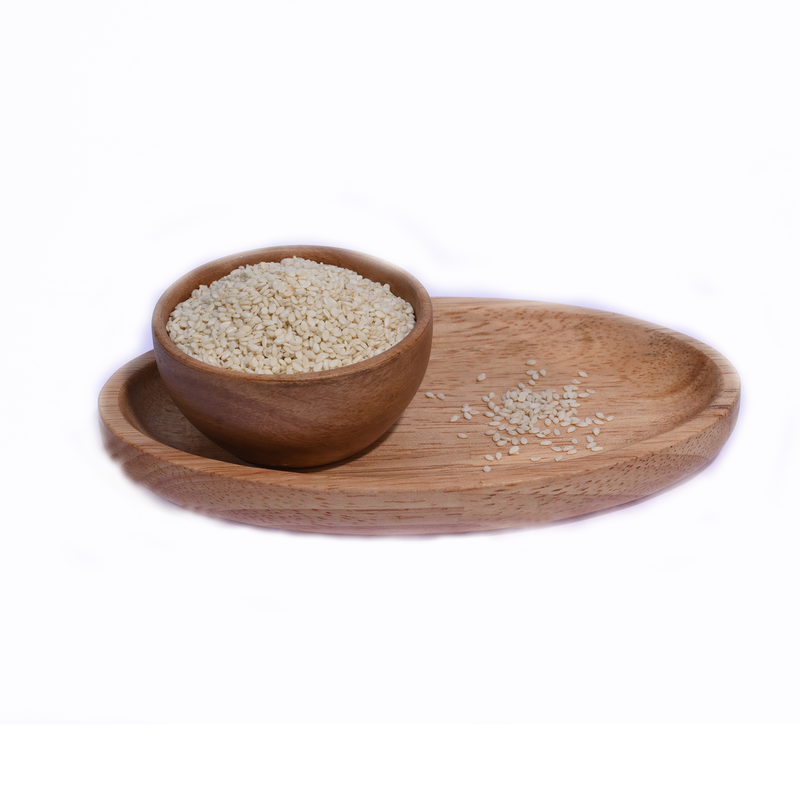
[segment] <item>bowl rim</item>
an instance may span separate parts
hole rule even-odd
[[[262,383],[288,384],[327,381],[340,377],[350,377],[385,365],[396,360],[413,347],[425,336],[433,321],[433,309],[431,299],[423,284],[409,272],[384,259],[351,249],[322,245],[277,245],[248,250],[221,257],[205,263],[182,275],[164,291],[157,302],[152,315],[152,333],[154,341],[172,358],[184,366],[201,373],[238,381]],[[242,264],[270,261],[270,253],[281,254],[279,259],[290,257],[284,254],[288,250],[297,250],[296,258],[312,258],[300,251],[313,251],[317,256],[342,255],[356,262],[369,261],[373,266],[404,276],[418,296],[420,309],[415,314],[415,323],[412,329],[401,341],[384,351],[358,363],[320,371],[288,374],[261,374],[241,372],[205,363],[185,353],[173,342],[161,320],[165,315],[165,306],[170,306],[166,311],[166,320],[176,306],[170,298],[194,276],[223,263],[245,259]],[[227,273],[223,273],[220,278],[238,268],[232,265]],[[359,272],[351,265],[346,268]]]

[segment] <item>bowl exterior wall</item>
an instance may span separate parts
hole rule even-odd
[[[416,348],[403,351],[394,359],[369,370],[334,377],[323,383],[266,381],[234,382],[193,369],[172,358],[155,339],[154,350],[160,375],[175,404],[188,420],[209,439],[243,460],[263,466],[298,467],[320,466],[345,459],[365,449],[389,430],[412,400],[424,377],[430,354],[432,331],[431,326]]]

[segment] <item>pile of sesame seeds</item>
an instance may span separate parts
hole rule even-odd
[[[352,270],[295,257],[283,259],[280,263],[262,263],[240,267],[221,279],[197,289],[171,312],[167,327],[171,339],[185,353],[206,363],[235,371],[258,374],[290,374],[321,371],[354,364],[376,355],[395,345],[409,333],[415,324],[414,310],[409,303],[391,293],[390,287],[367,279]]]
[[[583,386],[583,380],[589,377],[586,371],[578,370],[569,383],[557,388],[539,388],[540,381],[548,375],[545,368],[536,369],[536,359],[526,361],[525,379],[499,397],[492,391],[480,398],[488,410],[475,409],[466,402],[458,413],[450,417],[451,423],[483,417],[490,419],[483,435],[491,438],[489,448],[482,448],[484,461],[496,464],[505,456],[526,456],[531,462],[552,461],[603,451],[603,447],[598,440],[605,424],[613,420],[614,416],[601,411],[583,417],[578,409],[596,393],[594,389]],[[426,392],[426,397],[444,400],[444,393]],[[488,376],[482,372],[475,380],[482,383]],[[492,465],[488,463],[481,468],[485,472],[491,471]],[[469,438],[467,433],[458,432],[457,437],[461,439]]]

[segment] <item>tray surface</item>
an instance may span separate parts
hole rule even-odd
[[[609,312],[531,301],[434,297],[434,338],[429,368],[419,392],[396,425],[374,445],[353,458],[329,466],[297,470],[257,468],[236,459],[205,438],[178,412],[159,377],[152,351],[133,360],[110,377],[99,398],[104,445],[130,478],[179,506],[228,519],[273,528],[338,533],[450,533],[526,526],[584,514],[643,498],[698,470],[718,453],[733,429],[739,407],[740,383],[734,367],[715,350],[687,336],[656,325]],[[576,417],[602,421],[546,437],[555,447],[567,445],[576,437],[575,454],[558,453],[532,433],[514,456],[484,433],[492,421],[482,397],[495,392],[494,403],[520,383],[536,393],[549,388],[562,395],[565,385],[595,392],[577,399]],[[528,369],[547,371],[529,387]],[[588,451],[586,436],[593,436],[603,451]],[[464,403],[476,411],[470,420],[463,417]],[[502,460],[488,462],[484,455],[502,452]]]

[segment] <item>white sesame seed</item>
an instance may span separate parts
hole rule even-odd
[[[509,448],[509,455],[513,455],[518,454],[520,449],[519,446],[516,445]]]
[[[483,457],[488,461],[492,461],[494,460],[494,456],[490,454],[487,454]]]
[[[535,456],[537,457],[532,457],[531,456],[530,461],[535,462],[542,460],[540,456]]]
[[[592,448],[593,452],[598,452],[603,450],[603,447],[601,446],[596,446]]]
[[[586,437],[586,441],[589,442],[593,442],[594,440],[594,436],[590,435],[587,435]]]
[[[486,375],[485,373],[481,373],[481,374],[477,376],[477,381],[480,382],[484,381],[486,377]]]
[[[600,433],[600,429],[599,427],[595,427],[594,429],[593,427],[593,434],[595,435],[599,435]]]
[[[560,436],[560,431],[558,428],[554,428],[553,431],[554,434],[558,436],[559,434]]]
[[[524,445],[528,443],[528,442],[527,438],[523,437],[521,438],[520,439],[520,443]]]
[[[551,449],[555,452],[561,452],[562,448],[559,446],[552,446]]]
[[[455,422],[459,420],[460,419],[459,415],[455,415],[450,418],[450,423]]]
[[[567,433],[571,433],[575,431],[575,426],[571,426],[567,428]]]
[[[578,443],[578,439],[577,438],[574,438],[570,440],[572,444],[576,444]]]
[[[578,374],[579,376],[584,378],[588,377],[587,373],[583,371],[579,371]]]
[[[596,412],[595,416],[600,419],[604,419],[605,417],[604,413],[602,412]]]
[[[554,461],[559,461],[563,458],[563,454],[559,454],[554,457]]]
[[[614,415],[610,415],[605,418],[606,420],[607,421],[611,421],[615,419]]]
[[[530,359],[532,360],[528,360],[526,363],[527,366],[532,366],[536,365],[536,360]]]
[[[595,392],[595,390],[593,389],[587,389],[586,391],[591,394],[594,394]]]
[[[488,403],[491,405],[490,402],[490,398],[487,396],[483,396],[482,399],[483,402]]]
[[[457,434],[458,438],[464,439],[468,438],[468,435],[464,433],[459,433]]]
[[[487,466],[482,467],[484,472],[489,472],[491,471],[491,467],[487,465]]]
[[[437,393],[436,397],[441,400],[443,400],[445,399],[445,395],[442,393]]]
[[[496,433],[493,429],[489,429],[484,432],[485,435],[493,436],[497,434]]]
[[[550,446],[552,445],[552,441],[546,439],[541,442],[540,443],[541,446]]]
[[[425,395],[425,396],[429,398],[433,398],[435,397],[434,393],[430,392],[426,392]]]
[[[495,458],[496,460],[500,460],[502,457],[502,453],[500,452],[496,452],[495,454]]]
[[[540,375],[545,376],[547,374],[545,369],[540,369],[539,371]]]
[[[489,398],[492,399],[495,397],[495,393],[494,392],[490,392],[489,394]]]
[[[463,414],[464,418],[468,420],[472,418],[472,414],[471,414],[468,412],[464,412]]]

